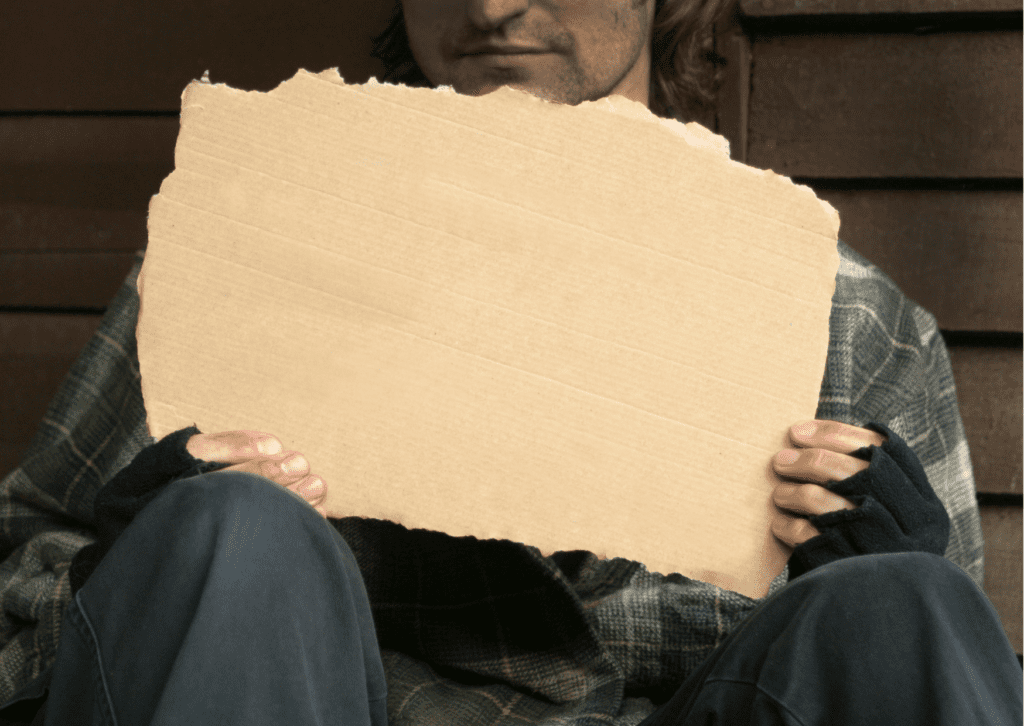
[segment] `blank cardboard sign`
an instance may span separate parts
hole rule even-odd
[[[547,102],[508,87],[481,97],[383,84],[347,85],[334,69],[316,75],[302,71],[267,94],[196,81],[185,88],[174,169],[151,202],[137,341],[149,433],[157,438],[194,423],[204,434],[247,428],[271,433],[305,456],[329,485],[328,514],[377,518],[457,536],[514,540],[548,551],[581,550],[639,561],[656,573],[676,572],[754,597],[763,596],[791,552],[770,533],[771,457],[787,444],[787,427],[814,416],[827,353],[829,315],[837,267],[838,214],[805,187],[729,160],[726,142],[703,128],[659,119],[638,103],[617,96],[574,106]]]

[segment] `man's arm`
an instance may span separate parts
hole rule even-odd
[[[934,317],[904,295],[889,277],[850,247],[839,242],[840,260],[830,322],[829,354],[815,418],[862,426],[872,421],[887,426],[906,442],[922,465],[930,485],[950,517],[949,543],[944,556],[965,570],[980,588],[983,584],[983,542],[970,455],[957,402],[955,384],[946,346]]]

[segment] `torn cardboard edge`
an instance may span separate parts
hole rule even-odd
[[[795,183],[788,177],[778,174],[770,169],[759,169],[731,159],[730,141],[697,122],[687,122],[659,117],[641,103],[620,95],[615,94],[593,101],[584,101],[573,108],[596,108],[609,111],[643,122],[656,124],[682,139],[689,145],[721,154],[738,167],[752,173],[778,178],[792,185],[804,194],[813,197],[821,206],[834,228],[834,234],[838,240],[840,222],[838,211],[825,200],[818,198],[811,187]],[[209,78],[209,70],[205,70],[201,79],[195,79],[186,86],[181,95],[183,114],[187,105],[190,89],[199,84],[223,88],[228,92],[245,93],[262,93],[235,88],[223,83],[213,83]],[[300,67],[295,76],[307,75],[344,86],[350,86],[340,74],[338,66],[315,73]],[[508,87],[502,87],[493,93],[506,94],[519,94],[526,97],[531,102],[558,106],[545,100]],[[390,86],[396,88],[410,88],[404,85],[378,81],[374,75],[361,86],[369,90],[379,86]],[[458,95],[451,86],[443,85],[431,90],[437,93]],[[274,89],[265,93],[272,94],[289,81],[285,80]]]

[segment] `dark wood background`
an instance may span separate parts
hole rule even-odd
[[[725,62],[718,107],[702,121],[731,140],[735,157],[806,183],[841,212],[841,238],[881,267],[915,300],[935,314],[949,345],[962,413],[974,464],[986,542],[986,589],[1017,652],[1022,652],[1022,263],[1022,0],[740,0],[736,15],[716,28],[715,49]],[[387,22],[389,2],[250,0],[244,3],[167,0],[129,4],[106,0],[81,3],[46,1],[5,4],[0,10],[0,70],[0,310],[0,477],[16,466],[71,364],[93,333],[106,306],[132,265],[134,251],[145,247],[147,203],[172,168],[182,89],[209,69],[211,80],[250,90],[269,90],[301,68],[316,72],[336,65],[347,82],[361,83],[382,70],[369,55],[370,37]]]

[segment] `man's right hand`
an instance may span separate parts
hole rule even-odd
[[[327,486],[321,477],[311,473],[308,460],[296,451],[282,451],[282,444],[276,437],[265,432],[249,430],[237,430],[211,434],[195,434],[186,443],[186,450],[197,459],[212,462],[233,464],[221,470],[241,471],[262,476],[298,493],[323,517],[327,516],[323,503],[326,498]],[[285,466],[294,458],[295,467]]]

